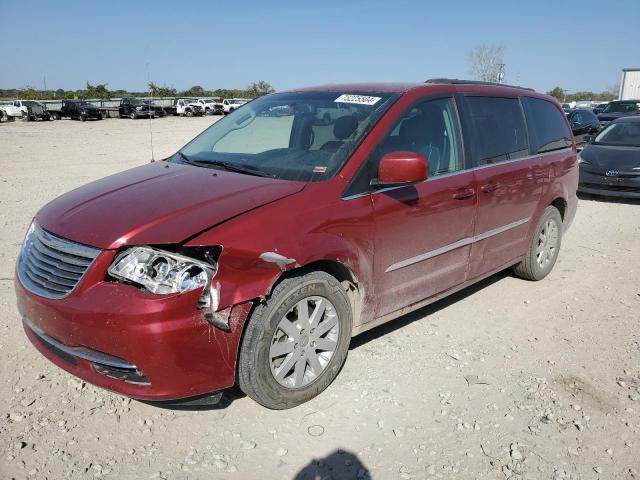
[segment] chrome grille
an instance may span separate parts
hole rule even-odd
[[[18,262],[18,276],[24,287],[36,294],[49,298],[56,299],[64,298],[73,290],[98,254],[100,250],[60,238],[44,230],[36,224],[32,224],[25,238]]]

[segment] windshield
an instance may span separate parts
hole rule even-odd
[[[28,106],[39,106],[40,104],[38,102],[32,101],[22,101],[23,105]]]
[[[612,123],[599,134],[596,137],[594,143],[597,144],[621,146],[629,146],[640,147],[640,122],[622,122],[618,123]]]
[[[244,100],[236,99],[232,99],[228,102],[232,104],[237,104],[246,103],[246,101]]]
[[[210,127],[181,150],[176,161],[185,161],[224,169],[223,163],[235,170],[243,169],[250,173],[281,179],[307,181],[324,181],[335,174],[368,131],[399,95],[386,93],[350,92],[346,94],[325,91],[275,94],[262,97],[244,105]]]
[[[603,113],[631,113],[635,112],[640,111],[640,107],[638,103],[634,102],[624,102],[626,103],[618,102],[613,102],[608,104],[603,111]]]

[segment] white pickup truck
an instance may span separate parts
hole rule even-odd
[[[199,99],[195,101],[197,105],[201,106],[203,110],[205,115],[216,115],[224,113],[223,106],[222,104],[211,99]]]
[[[231,112],[250,101],[251,100],[239,98],[232,98],[230,99],[224,99],[222,103],[224,113],[227,114]]]
[[[4,112],[8,120],[19,118],[25,121],[29,121],[39,119],[46,120],[50,120],[52,119],[44,105],[39,102],[31,100],[15,100],[8,104],[0,107]]]
[[[174,105],[169,107],[163,106],[163,108],[167,114],[179,116],[188,116],[186,117],[200,116],[204,114],[204,109],[195,100],[191,99],[180,98],[175,100]]]

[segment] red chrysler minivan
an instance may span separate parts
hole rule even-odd
[[[369,84],[325,86],[268,95],[248,103],[204,131],[173,156],[96,181],[57,198],[38,212],[26,235],[17,265],[15,287],[25,332],[37,349],[58,366],[89,382],[141,400],[175,400],[212,395],[236,384],[248,395],[267,408],[282,409],[298,405],[321,393],[339,373],[353,336],[441,298],[510,266],[524,279],[539,280],[547,275],[556,261],[563,233],[575,217],[578,168],[575,144],[565,116],[555,100],[528,89],[467,81],[441,79],[419,84]]]

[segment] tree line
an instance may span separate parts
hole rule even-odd
[[[602,92],[580,91],[571,93],[568,91],[558,86],[547,92],[547,95],[553,96],[560,102],[589,101],[599,101],[608,102],[617,99],[619,91],[619,85],[614,85]]]
[[[263,81],[253,82],[243,89],[225,89],[205,90],[201,85],[196,85],[186,90],[180,91],[173,87],[161,86],[149,81],[148,91],[108,90],[108,84],[101,84],[93,85],[87,82],[86,88],[77,90],[66,90],[62,89],[50,90],[39,90],[29,86],[18,89],[0,89],[0,98],[5,99],[46,100],[67,99],[103,99],[129,97],[176,97],[180,96],[191,97],[249,98],[255,98],[276,91],[267,81]]]

